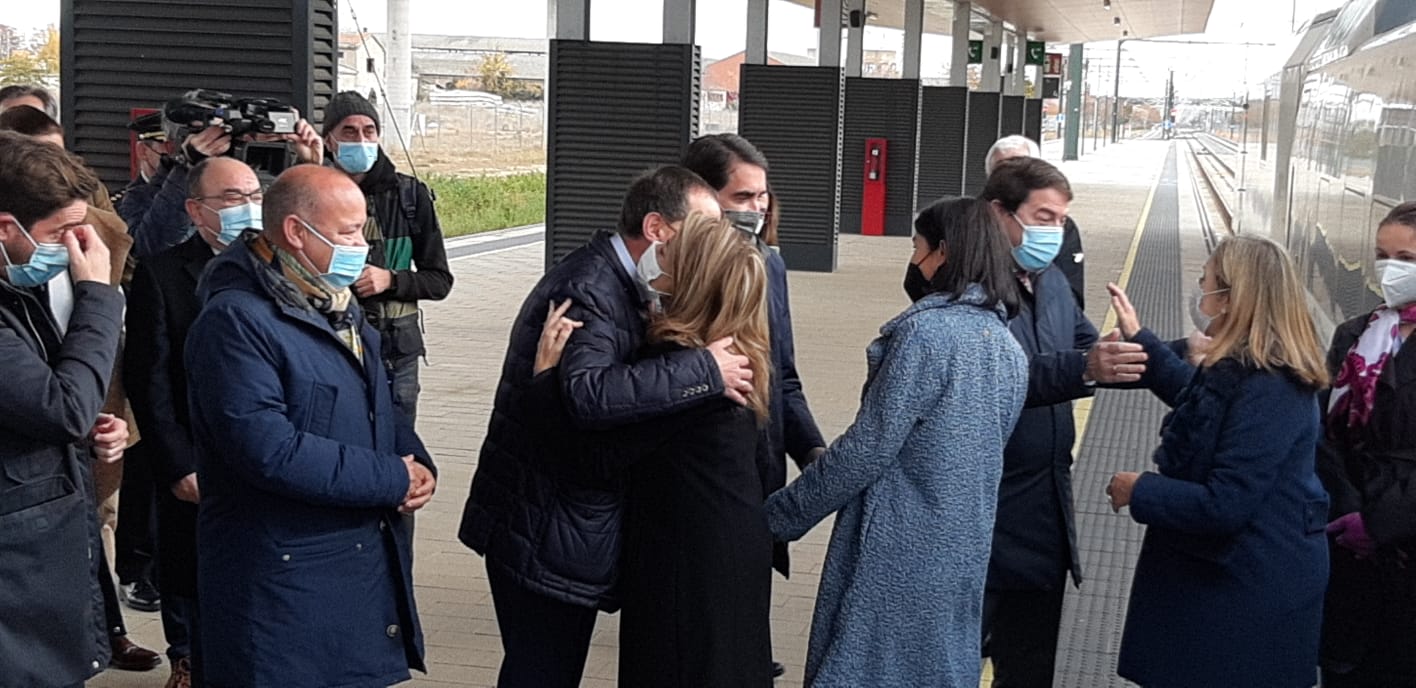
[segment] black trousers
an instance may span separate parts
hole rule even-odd
[[[986,590],[983,611],[983,655],[990,658],[993,666],[993,688],[1052,688],[1054,668],[1065,586],[1064,580],[1051,590]]]
[[[561,602],[528,590],[492,566],[488,566],[488,578],[504,651],[504,656],[497,682],[497,688],[577,688],[580,684],[597,615],[596,609]]]
[[[115,571],[121,584],[133,583],[145,577],[155,582],[155,564],[157,533],[156,499],[151,464],[145,446],[140,442],[125,451],[123,476],[120,491],[118,521],[115,537]]]

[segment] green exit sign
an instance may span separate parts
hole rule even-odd
[[[982,64],[983,48],[983,40],[970,40],[968,44],[968,64]]]
[[[1026,65],[1044,65],[1046,62],[1046,46],[1045,42],[1037,41],[1028,41],[1026,44]]]

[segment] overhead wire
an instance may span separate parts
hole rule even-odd
[[[411,148],[403,132],[397,115],[390,106],[389,111],[393,125],[395,135],[407,160],[412,176],[421,180],[414,162],[411,156]],[[358,17],[354,0],[345,0],[355,24],[364,51],[368,56],[373,54],[368,45],[368,35]],[[379,96],[384,104],[388,104],[389,102],[383,79],[378,70],[372,70]],[[385,56],[385,66],[387,63],[387,49],[380,44]]]

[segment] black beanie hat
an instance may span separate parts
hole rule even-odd
[[[321,136],[326,136],[340,123],[349,116],[356,115],[363,115],[372,119],[376,128],[381,132],[381,125],[377,109],[365,97],[354,91],[343,91],[334,95],[326,106],[322,125]]]

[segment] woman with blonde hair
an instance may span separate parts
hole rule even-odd
[[[1314,468],[1320,426],[1317,397],[1329,380],[1322,349],[1306,305],[1305,293],[1290,258],[1278,244],[1261,237],[1237,236],[1221,242],[1205,265],[1190,307],[1203,352],[1185,352],[1185,342],[1166,344],[1142,326],[1126,294],[1114,284],[1108,286],[1123,335],[1145,347],[1150,362],[1142,383],[1173,409],[1163,424],[1153,473],[1117,472],[1106,489],[1114,509],[1129,506],[1132,518],[1148,526],[1136,569],[1120,652],[1118,674],[1147,688],[1233,685],[1296,688],[1315,685],[1323,598],[1329,567],[1325,534],[1328,499]]]
[[[605,433],[576,435],[577,455],[603,456],[606,472],[622,480],[626,494],[619,586],[621,605],[619,683],[624,686],[765,687],[772,685],[769,617],[772,540],[762,507],[764,496],[757,468],[758,455],[767,451],[762,430],[767,419],[772,380],[766,293],[767,277],[763,255],[725,220],[691,213],[671,242],[654,247],[661,273],[648,283],[661,305],[650,321],[645,356],[661,355],[671,350],[701,348],[718,339],[732,336],[736,352],[748,358],[754,375],[745,407],[722,396],[678,414]],[[554,370],[564,343],[578,325],[562,316],[569,302],[549,312],[537,357],[535,386],[552,395],[559,384],[541,384]]]

